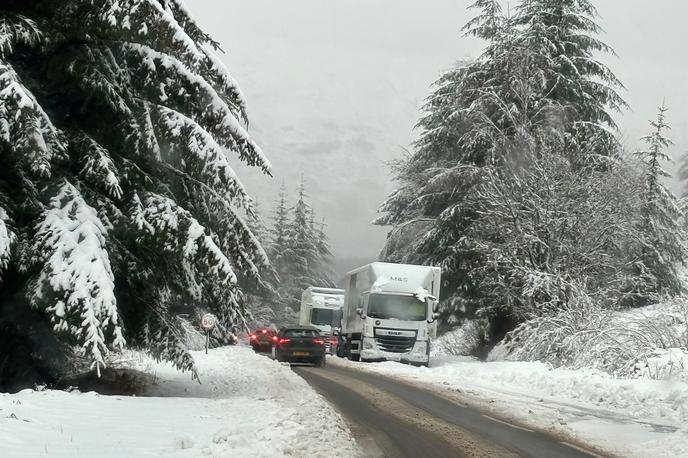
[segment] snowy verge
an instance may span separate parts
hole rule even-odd
[[[144,358],[133,358],[137,369],[154,373],[158,380],[147,397],[104,396],[93,393],[25,390],[16,394],[0,394],[0,455],[4,458],[43,456],[60,457],[139,457],[143,456],[280,457],[308,457],[356,456],[357,448],[345,423],[337,412],[286,366],[254,353],[247,347],[235,346],[211,350],[207,356],[202,352],[194,352],[202,384],[193,382],[188,374],[181,374],[168,364],[156,363]]]
[[[685,382],[639,379],[615,379],[599,371],[552,369],[539,362],[480,362],[468,357],[434,357],[429,368],[409,366],[394,362],[374,363],[357,363],[333,358],[330,363],[398,378],[429,388],[433,388],[496,415],[533,428],[563,434],[575,441],[622,456],[653,457],[688,456],[688,386]]]

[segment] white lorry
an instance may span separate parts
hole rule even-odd
[[[341,320],[341,312],[344,300],[344,290],[340,289],[314,287],[310,287],[303,291],[299,316],[299,325],[308,325],[317,328],[325,339],[326,351],[331,352],[336,345],[332,338],[332,331],[333,325],[338,325]]]
[[[353,360],[372,361],[394,360],[417,365],[429,365],[430,341],[436,334],[436,309],[439,297],[441,271],[439,267],[374,262],[351,271],[346,275],[344,307],[342,317],[339,354]]]

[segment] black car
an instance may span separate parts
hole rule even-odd
[[[325,366],[326,361],[325,356],[325,341],[316,328],[308,326],[292,326],[282,328],[277,335],[274,350],[275,359],[282,362],[297,363],[311,363],[320,366]]]

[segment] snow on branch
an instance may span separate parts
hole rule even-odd
[[[90,357],[98,373],[104,364],[104,356],[108,351],[108,335],[113,346],[122,348],[125,342],[121,332],[114,289],[114,278],[105,244],[107,232],[94,209],[84,201],[79,191],[67,181],[63,181],[56,195],[52,197],[37,228],[34,240],[35,255],[43,265],[31,298],[34,306],[44,308],[56,330],[69,336],[83,354]]]
[[[0,282],[2,278],[2,271],[8,267],[11,254],[11,248],[16,238],[15,234],[12,231],[8,224],[9,217],[6,211],[0,206]]]
[[[214,50],[206,46],[202,46],[202,50],[206,56],[202,72],[202,75],[211,82],[217,91],[233,110],[236,113],[241,116],[245,124],[248,125],[248,120],[246,100],[237,82],[231,75],[223,62],[219,59]]]
[[[178,23],[169,10],[164,8],[158,0],[107,0],[99,1],[95,9],[93,0],[79,0],[78,3],[86,6],[86,22],[98,31],[102,30],[120,35],[125,40],[129,40],[133,42],[143,39],[154,42],[155,47],[161,49],[173,49],[180,58],[190,63],[197,63],[201,61],[203,56],[193,40]],[[74,7],[73,11],[78,14],[83,10]]]
[[[193,194],[194,199],[185,199],[179,203],[190,210],[196,217],[210,232],[217,241],[219,246],[232,262],[235,269],[240,269],[248,275],[255,277],[259,276],[259,266],[268,267],[270,263],[265,251],[251,229],[227,199],[202,183],[193,179],[188,175],[169,166],[170,171],[179,175],[184,181],[189,194]],[[244,207],[250,215],[253,210],[252,203],[247,200]]]
[[[219,44],[214,41],[211,36],[206,33],[199,27],[182,1],[178,0],[169,0],[164,3],[163,7],[173,16],[176,21],[193,40],[197,42],[210,44],[214,49],[219,49]]]
[[[155,104],[162,105],[191,117],[224,147],[238,154],[239,158],[250,166],[260,166],[265,173],[270,173],[271,164],[260,148],[249,136],[247,132],[237,119],[233,111],[215,89],[206,79],[172,56],[157,51],[147,46],[129,43],[122,45],[122,51],[134,84],[139,92],[139,96]]]
[[[12,145],[10,149],[17,152],[20,160],[26,162],[35,175],[46,177],[51,175],[51,161],[55,155],[64,155],[65,147],[56,128],[33,95],[21,82],[18,75],[10,65],[0,60],[0,141]]]
[[[156,49],[165,49],[170,51],[171,55],[208,80],[230,106],[234,115],[247,121],[245,100],[238,86],[225,67],[214,55],[214,51],[219,49],[219,44],[199,28],[181,2],[161,2],[157,0],[108,0],[101,3],[94,15],[88,8],[86,14],[89,22],[96,33],[106,30],[110,33],[114,32],[121,37],[121,42],[138,43],[146,43]]]
[[[157,130],[157,137],[169,143],[169,150],[163,157],[176,166],[180,163],[181,167],[196,178],[227,197],[238,205],[247,205],[249,201],[245,189],[229,163],[224,150],[207,131],[191,119],[178,112],[162,106],[152,106],[151,110],[154,126]]]
[[[76,51],[73,58],[65,62],[66,66],[66,73],[70,75],[83,91],[90,94],[97,94],[111,107],[114,112],[128,117],[132,116],[133,95],[130,90],[127,81],[128,75],[120,67],[109,47],[90,44],[82,44]]]
[[[80,163],[83,164],[80,173],[89,181],[106,190],[109,195],[117,200],[121,199],[123,191],[120,184],[119,173],[109,154],[108,150],[106,149],[93,139],[84,133],[80,133],[75,135],[72,141],[72,146],[81,152]]]
[[[146,193],[140,208],[134,210],[133,218],[139,226],[139,230],[145,231],[162,242],[163,248],[171,253],[181,254],[182,268],[187,273],[189,282],[192,286],[188,292],[193,296],[200,299],[202,295],[200,282],[219,285],[228,288],[233,288],[237,280],[231,263],[206,230],[188,211],[178,205],[172,200],[166,197],[152,193]]]
[[[41,42],[42,38],[42,34],[33,20],[21,15],[9,15],[5,13],[0,18],[0,58],[5,58],[13,52],[15,45],[35,46]]]

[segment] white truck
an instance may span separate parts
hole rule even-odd
[[[332,336],[333,324],[336,326],[341,322],[341,312],[344,301],[344,290],[340,289],[313,287],[308,287],[302,294],[299,318],[299,325],[308,325],[317,328],[325,339],[326,351],[331,352],[336,345],[336,341],[333,346]]]
[[[371,361],[393,360],[418,365],[429,365],[430,341],[436,334],[436,310],[439,298],[441,269],[438,267],[374,262],[351,271],[345,277],[345,295],[338,355],[354,360]]]

